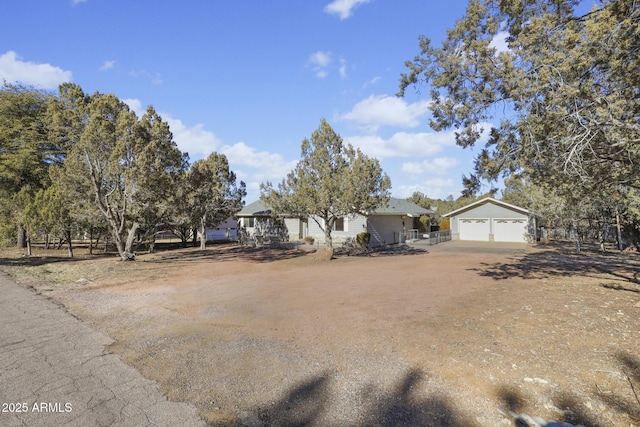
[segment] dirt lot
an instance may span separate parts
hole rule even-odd
[[[297,425],[368,426],[422,425],[479,426],[515,425],[509,412],[592,426],[640,426],[640,256],[633,254],[574,253],[569,245],[553,244],[528,246],[450,242],[436,246],[415,246],[408,249],[321,261],[310,252],[279,249],[258,250],[218,244],[203,251],[191,249],[142,255],[136,263],[122,263],[108,257],[70,262],[53,257],[24,260],[0,259],[1,266],[23,284],[31,286],[65,305],[69,311],[115,340],[110,349],[149,378],[159,381],[170,400],[193,402],[209,424],[223,426]]]

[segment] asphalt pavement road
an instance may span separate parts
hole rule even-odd
[[[106,352],[104,347],[113,341],[106,336],[93,330],[68,313],[64,308],[32,290],[17,285],[4,272],[0,275],[0,426],[136,426],[205,426],[204,421],[197,416],[195,407],[189,404],[169,402],[163,395],[158,384],[145,378],[137,371],[122,362],[118,356]]]

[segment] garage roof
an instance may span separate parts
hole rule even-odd
[[[449,217],[473,209],[478,206],[485,204],[490,203],[524,214],[529,214],[528,210],[493,198],[487,197],[458,209],[442,215],[444,217]]]

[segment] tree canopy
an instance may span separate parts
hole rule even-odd
[[[7,220],[6,223],[17,224],[19,231],[18,236],[19,244],[22,245],[23,234],[22,230],[22,211],[39,190],[46,188],[51,183],[48,170],[51,165],[62,163],[63,153],[60,147],[49,140],[44,120],[44,115],[51,95],[45,92],[22,86],[4,83],[0,90],[0,206]]]
[[[207,226],[217,226],[223,221],[239,212],[243,205],[243,199],[246,195],[246,186],[244,182],[236,183],[236,174],[230,170],[227,157],[223,154],[213,152],[206,159],[195,161],[186,175],[186,202],[185,206],[191,218],[191,223],[199,226],[201,248],[205,249],[206,239],[205,231]]]
[[[331,231],[337,219],[356,213],[366,214],[387,203],[391,186],[390,178],[383,172],[377,159],[370,158],[348,144],[345,146],[340,135],[334,131],[326,120],[322,119],[320,125],[312,134],[311,139],[304,138],[301,145],[301,159],[296,166],[275,189],[269,181],[261,186],[261,197],[272,209],[275,213],[313,219],[325,234],[327,249],[333,249]]]
[[[469,191],[476,191],[482,179],[491,180],[514,173],[523,174],[536,181],[565,181],[569,193],[579,187],[621,186],[638,189],[640,184],[640,7],[635,0],[602,0],[588,13],[580,15],[577,11],[581,2],[574,0],[545,1],[541,0],[471,0],[465,14],[448,33],[441,47],[434,47],[428,38],[420,37],[420,54],[407,63],[410,72],[402,75],[399,96],[410,86],[424,84],[430,88],[433,118],[431,125],[436,130],[456,128],[456,143],[464,148],[478,143],[483,128],[490,126],[488,142],[476,158],[475,172],[464,180]],[[494,46],[503,38],[508,48],[500,51]],[[500,124],[487,124],[498,119]]]
[[[168,220],[168,203],[178,178],[184,171],[187,165],[187,158],[176,146],[168,126],[150,106],[140,120],[128,106],[113,95],[97,93],[90,95],[85,94],[79,86],[72,84],[62,84],[58,98],[49,103],[48,115],[51,134],[66,148],[67,156],[64,163],[65,168],[78,177],[78,186],[82,186],[89,182],[91,193],[99,210],[107,220],[120,257],[124,260],[134,259],[133,244],[141,228],[147,233],[154,232],[158,225]]]
[[[0,89],[0,209],[2,238],[10,230],[26,237],[55,236],[68,243],[69,255],[73,256],[72,239],[87,236],[92,239],[108,230],[122,260],[134,260],[137,244],[154,241],[155,232],[198,227],[205,243],[205,226],[215,226],[241,208],[246,193],[244,182],[236,183],[236,177],[223,154],[213,153],[206,159],[197,161],[189,168],[188,155],[178,149],[168,125],[150,105],[141,118],[113,94],[87,94],[77,84],[67,83],[61,85],[57,94],[5,83]]]

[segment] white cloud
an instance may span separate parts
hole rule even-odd
[[[347,73],[346,60],[344,59],[340,59],[340,64],[339,73],[341,78],[344,79],[347,77]]]
[[[118,62],[115,60],[107,60],[101,65],[100,70],[102,70],[103,71],[112,69],[116,66],[114,65]]]
[[[363,84],[363,89],[367,87],[376,83],[381,80],[381,78],[380,76],[376,76]]]
[[[238,179],[245,182],[247,191],[247,202],[249,203],[257,199],[260,194],[259,188],[262,183],[270,181],[276,186],[290,172],[295,168],[298,160],[286,161],[280,154],[264,151],[260,151],[253,147],[249,146],[242,141],[230,146],[226,145],[219,150],[226,155],[229,160],[231,169],[236,173]]]
[[[427,173],[437,175],[446,175],[451,168],[457,167],[460,163],[458,159],[451,157],[439,157],[432,160],[425,160],[421,162],[406,162],[402,164],[401,171],[410,175],[421,175]]]
[[[310,56],[309,61],[312,65],[315,65],[321,67],[327,67],[331,63],[332,59],[332,54],[330,51],[328,52],[319,51],[314,53]]]
[[[509,36],[509,32],[501,31],[496,34],[492,40],[489,45],[490,48],[496,48],[496,53],[505,52],[510,51],[506,40]]]
[[[432,179],[428,179],[418,184],[406,185],[401,185],[393,188],[393,194],[395,197],[404,198],[410,197],[415,192],[420,192],[427,195],[430,198],[443,199],[450,195],[458,196],[461,189],[460,182],[450,178],[436,178]]]
[[[365,4],[370,2],[370,0],[335,0],[325,6],[324,10],[326,13],[339,15],[340,19],[343,20],[349,18],[352,14],[354,9],[361,4]]]
[[[340,119],[352,121],[365,126],[369,131],[374,132],[381,126],[395,126],[407,128],[417,127],[420,123],[420,119],[427,115],[430,101],[420,101],[409,104],[399,97],[384,95],[372,95],[367,98],[357,103],[350,112],[343,114]]]
[[[72,0],[72,3],[74,6],[79,4],[82,3],[86,2],[88,0]]]
[[[216,137],[214,133],[204,129],[204,124],[197,124],[193,126],[187,126],[180,120],[174,118],[167,114],[161,114],[162,118],[168,123],[176,143],[181,151],[189,153],[191,159],[193,160],[206,157],[213,152],[218,150],[222,144],[220,140]]]
[[[163,83],[163,79],[160,73],[152,73],[145,70],[130,70],[129,75],[135,78],[144,78],[148,79],[151,83],[155,85],[159,85]]]
[[[140,117],[145,113],[146,109],[146,108],[142,106],[141,100],[134,98],[130,99],[122,99],[122,103],[123,102],[128,105],[131,110],[135,112],[138,117]]]
[[[58,67],[53,66],[49,64],[41,64],[22,61],[20,57],[13,51],[9,51],[0,56],[0,79],[5,79],[9,82],[19,82],[28,85],[39,86],[46,89],[52,89],[56,88],[62,83],[72,81],[72,71],[65,71]]]
[[[416,133],[398,132],[388,139],[385,139],[377,135],[355,136],[344,138],[346,142],[360,149],[369,156],[379,159],[397,157],[424,157],[434,155],[442,151],[444,147],[456,145],[453,132],[443,133]]]
[[[323,79],[327,77],[329,73],[328,71],[324,69],[321,69],[316,71],[316,77],[320,78],[318,79]]]
[[[307,62],[307,66],[311,68],[315,73],[318,78],[322,79],[326,77],[329,73],[327,69],[332,62],[332,52],[328,51],[317,51],[310,56]]]
[[[287,175],[297,164],[297,160],[293,161],[285,161],[281,154],[264,151],[258,151],[256,148],[249,146],[242,141],[230,146],[226,145],[219,150],[228,157],[230,163],[241,168],[246,167],[253,169],[253,172],[249,175],[251,179],[259,181],[270,180],[275,180],[279,181]]]

